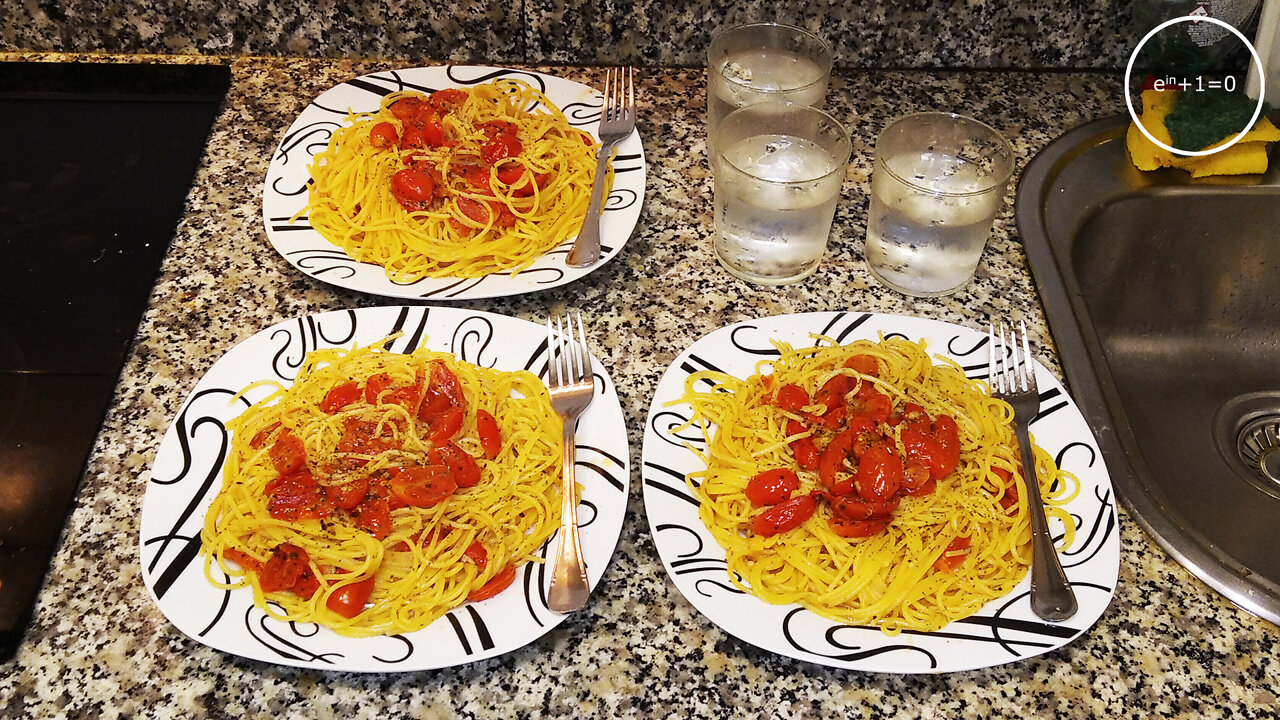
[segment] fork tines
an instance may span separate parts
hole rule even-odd
[[[998,327],[998,334],[995,326],[990,323],[988,328],[989,340],[989,382],[993,391],[999,393],[1028,392],[1036,386],[1032,366],[1025,320],[1020,322],[1021,336],[1021,348],[1019,348],[1018,329],[1008,327],[1009,338],[1006,340],[1006,325],[1002,320]]]
[[[566,315],[557,315],[549,316],[547,321],[548,339],[548,382],[553,385],[564,385],[581,381],[587,374],[588,361],[585,349],[585,333],[580,312],[571,312]],[[575,318],[577,326],[576,337],[574,328]]]

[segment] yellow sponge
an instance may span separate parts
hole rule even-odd
[[[1249,132],[1230,148],[1210,155],[1187,157],[1180,157],[1153,143],[1131,122],[1126,135],[1126,144],[1132,161],[1139,170],[1148,171],[1164,167],[1172,167],[1186,170],[1196,178],[1214,175],[1255,174],[1265,172],[1268,164],[1267,143],[1280,140],[1280,131],[1267,117],[1262,117]],[[1178,91],[1145,90],[1142,94],[1143,111],[1140,117],[1143,127],[1155,138],[1166,144],[1172,144],[1172,138],[1165,125],[1165,118],[1177,105]],[[1226,143],[1229,137],[1209,147],[1217,147]]]

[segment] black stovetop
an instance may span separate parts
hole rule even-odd
[[[177,222],[209,132],[230,83],[230,68],[219,66],[0,62],[0,191],[0,659],[11,654],[20,640],[80,484],[80,479]]]

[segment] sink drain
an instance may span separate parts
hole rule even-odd
[[[1237,439],[1236,448],[1240,458],[1246,465],[1254,469],[1263,479],[1280,484],[1280,417],[1274,416],[1257,419],[1250,422],[1240,431]]]
[[[1274,392],[1242,394],[1226,402],[1217,412],[1214,422],[1215,440],[1221,455],[1236,473],[1267,494],[1280,500],[1280,393]]]

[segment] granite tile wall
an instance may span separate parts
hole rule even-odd
[[[701,65],[709,38],[719,27],[754,20],[782,20],[818,31],[835,45],[838,66],[882,68],[1122,68],[1135,42],[1127,0],[1062,0],[1050,3],[1015,0],[901,0],[893,2],[722,0],[451,0],[446,4],[424,0],[296,0],[9,0],[0,16],[0,51],[35,51],[244,56],[249,55],[404,59],[491,63]]]

